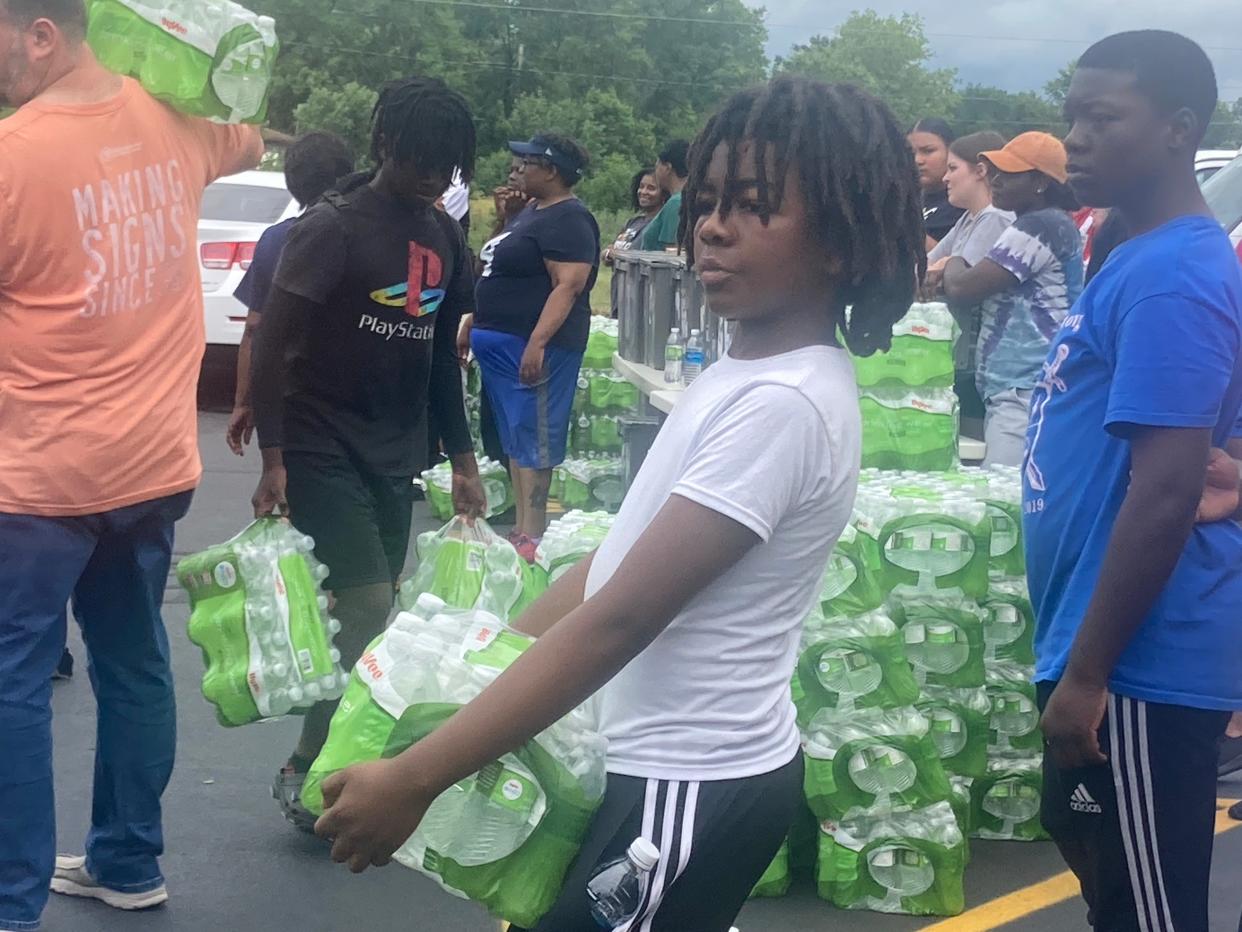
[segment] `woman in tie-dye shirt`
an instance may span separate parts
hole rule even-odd
[[[980,155],[989,167],[995,207],[1017,214],[1015,223],[1003,232],[986,257],[970,268],[961,258],[951,260],[944,270],[943,288],[950,303],[979,302],[982,306],[982,322],[978,342],[976,381],[985,403],[986,464],[1019,465],[1023,453],[1030,395],[1059,325],[1083,288],[1082,239],[1067,210],[1074,204],[1066,184],[1066,152],[1061,142],[1049,134],[1031,132],[1016,137],[1002,149]]]

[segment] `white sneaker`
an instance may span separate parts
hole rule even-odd
[[[142,892],[128,892],[116,890],[101,885],[85,870],[86,857],[58,855],[50,888],[54,892],[64,895],[96,899],[114,908],[125,910],[141,910],[161,905],[169,899],[165,885]]]

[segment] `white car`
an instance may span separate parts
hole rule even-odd
[[[1215,174],[1236,158],[1240,153],[1236,150],[1201,150],[1196,154],[1195,169],[1196,179],[1201,186]]]
[[[1229,234],[1241,261],[1242,259],[1242,157],[1234,160],[1218,171],[1203,187],[1204,197],[1216,217],[1223,225]]]
[[[198,226],[198,244],[204,300],[206,339],[208,345],[238,346],[242,336],[247,310],[234,296],[234,292],[250,265],[258,238],[269,226],[296,215],[300,208],[287,190],[282,172],[250,171],[222,178],[211,185],[204,192]]]

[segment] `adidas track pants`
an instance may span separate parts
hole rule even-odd
[[[751,891],[785,839],[800,800],[803,772],[801,752],[789,764],[769,773],[742,779],[718,781],[670,781],[609,774],[606,793],[557,903],[535,928],[535,932],[600,932],[590,913],[585,887],[598,865],[623,855],[632,841],[641,835],[655,844],[662,856],[651,876],[643,905],[634,921],[620,928],[625,932],[727,932]]]
[[[1229,719],[1228,713],[1147,702],[1111,694],[1099,735],[1101,749],[1108,757],[1108,764],[1060,771],[1045,751],[1042,821],[1081,884],[1094,932],[1208,932],[1209,881],[1215,822],[1218,748]],[[1042,711],[1056,683],[1039,683],[1039,704]]]

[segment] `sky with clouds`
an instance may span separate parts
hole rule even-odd
[[[827,0],[745,0],[750,6],[767,8],[770,54],[778,55],[815,34],[831,34],[852,10],[870,8],[886,16],[909,12],[921,15],[935,55],[934,65],[957,69],[961,81],[988,84],[1011,90],[1039,89],[1092,41],[1110,33],[1135,28],[1165,28],[1182,32],[1204,45],[1215,64],[1223,100],[1242,99],[1242,0],[956,0],[872,0],[868,2],[842,2]]]

